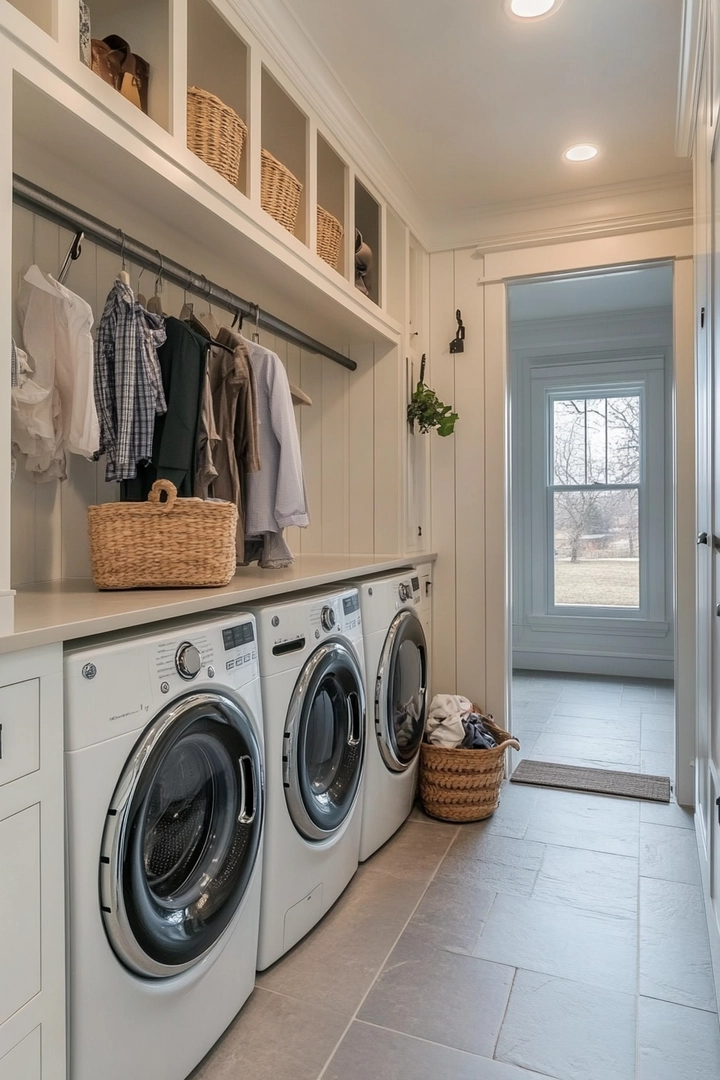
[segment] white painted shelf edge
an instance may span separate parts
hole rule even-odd
[[[273,596],[314,588],[434,561],[435,553],[416,554],[410,556],[388,555],[299,555],[292,566],[282,570],[264,570],[256,566],[240,568],[228,586],[222,588],[157,590],[99,591],[88,580],[68,580],[42,583],[18,588],[15,600],[15,632],[0,638],[0,654],[90,636],[177,617],[195,615],[218,608],[246,603]]]

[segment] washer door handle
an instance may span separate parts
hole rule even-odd
[[[257,807],[257,799],[256,774],[253,759],[248,755],[244,755],[238,758],[240,782],[240,800],[241,811],[238,818],[239,822],[247,825],[252,824],[255,819]]]
[[[349,731],[348,746],[356,746],[361,742],[362,736],[362,711],[360,705],[360,701],[357,693],[349,692],[347,698],[348,702],[349,726]]]

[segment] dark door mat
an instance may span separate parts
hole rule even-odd
[[[529,759],[522,759],[511,776],[511,782],[588,792],[668,803],[671,797],[671,783],[668,777],[592,768],[580,767]]]

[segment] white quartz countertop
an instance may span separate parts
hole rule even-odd
[[[265,570],[256,566],[240,567],[229,585],[221,588],[108,591],[98,591],[90,580],[64,580],[19,587],[16,592],[14,633],[0,637],[0,653],[11,652],[188,615],[310,588],[314,588],[432,561],[437,557],[432,553],[411,556],[383,555],[299,555],[291,567],[278,570]]]

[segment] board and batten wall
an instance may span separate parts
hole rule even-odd
[[[459,692],[487,708],[501,723],[510,722],[509,677],[511,665],[509,371],[507,332],[507,283],[525,278],[624,264],[668,260],[674,262],[674,386],[673,419],[677,453],[674,504],[676,611],[675,681],[678,716],[678,800],[692,804],[695,739],[695,669],[694,400],[692,238],[690,226],[679,226],[481,254],[475,247],[442,252],[430,256],[430,365],[427,379],[442,400],[454,405],[460,416],[454,437],[431,440],[431,501],[432,547],[438,554],[434,577],[433,685],[437,692]],[[454,355],[449,352],[458,307],[466,327],[465,351]]]
[[[405,550],[404,492],[405,426],[401,421],[406,393],[404,368],[398,346],[362,344],[351,347],[359,368],[353,372],[263,332],[260,342],[279,353],[291,381],[310,395],[314,405],[296,407],[311,520],[308,529],[288,529],[287,538],[293,553],[400,553]],[[75,455],[68,455],[68,480],[36,483],[25,473],[20,455],[11,493],[12,523],[11,557],[13,587],[42,581],[90,577],[86,506],[118,498],[118,485],[104,481],[104,461],[95,464]],[[72,240],[72,234],[24,208],[13,208],[13,303],[24,273],[33,262],[55,276]],[[105,299],[121,266],[117,256],[85,240],[80,260],[73,263],[65,284],[91,304],[97,322],[102,313]],[[185,298],[182,289],[166,283],[162,287],[163,309],[178,316]],[[150,297],[155,291],[155,276],[146,270],[139,279],[138,267],[129,266],[132,287]],[[219,308],[213,310],[218,321],[229,325],[233,316]],[[204,300],[187,293],[197,312],[208,309]],[[22,340],[14,311],[14,332],[20,344]],[[189,265],[193,266],[191,249],[183,253]]]

